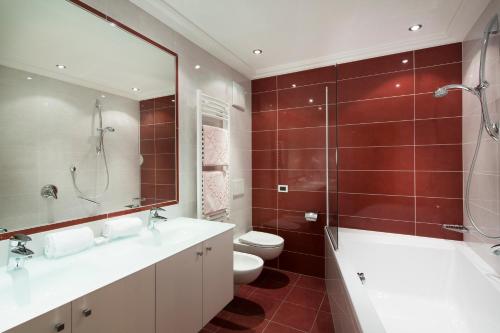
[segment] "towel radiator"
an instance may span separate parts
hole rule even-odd
[[[208,125],[222,128],[227,130],[229,140],[230,138],[230,105],[224,101],[210,96],[204,93],[200,90],[197,90],[197,167],[197,214],[198,218],[214,221],[224,222],[229,220],[230,214],[230,208],[225,209],[214,212],[209,215],[203,213],[204,198],[203,185],[203,171],[218,170],[225,172],[225,178],[228,201],[230,203],[232,197],[230,191],[230,171],[229,165],[225,166],[203,166],[204,153],[203,132],[203,125]],[[227,148],[230,149],[230,143]],[[228,154],[230,157],[230,150]]]

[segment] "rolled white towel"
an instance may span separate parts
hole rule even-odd
[[[82,227],[80,228],[72,229],[51,233],[45,236],[44,249],[45,256],[49,258],[56,258],[65,256],[83,251],[93,246],[94,242],[94,235],[92,231],[89,227]]]
[[[140,232],[143,226],[142,220],[137,217],[126,217],[107,221],[105,222],[103,227],[102,236],[103,236],[109,239],[113,239],[131,236],[136,235]]]

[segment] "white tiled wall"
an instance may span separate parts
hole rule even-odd
[[[473,217],[481,229],[488,234],[500,235],[500,144],[494,141],[484,132],[481,139],[482,143],[472,181],[471,192],[471,209]],[[500,14],[500,0],[493,0],[485,10],[474,26],[469,32],[463,44],[463,83],[471,87],[478,85],[479,60],[481,47],[480,43],[485,26],[496,13]],[[481,114],[480,105],[477,98],[470,94],[463,93],[463,117],[462,128],[464,183],[464,194],[466,181],[477,140]],[[491,38],[487,59],[486,78],[491,85],[488,89],[489,109],[493,120],[498,120],[500,115],[500,35]],[[500,243],[500,239],[492,240],[481,236],[472,228],[467,217],[464,212],[464,223],[472,231],[465,235],[465,240],[480,256],[500,273],[500,257],[491,255],[489,251],[491,245]]]
[[[125,205],[132,203],[132,198],[139,196],[140,190],[139,145],[139,103],[133,100],[108,94],[102,99],[101,92],[49,78],[6,67],[0,66],[0,203],[0,226],[11,230],[124,209]],[[104,191],[106,176],[103,160],[96,155],[97,131],[97,115],[95,104],[97,97],[102,101],[103,126],[112,126],[117,131],[105,135],[105,145],[110,173],[110,186],[106,194],[96,199],[102,203],[98,205],[79,199],[73,187],[70,168],[74,164],[77,168],[77,183],[83,193],[91,198]],[[40,197],[40,189],[49,183],[58,187],[58,200]],[[26,76],[32,76],[33,80],[27,80]]]
[[[179,57],[179,131],[180,163],[179,167],[180,199],[178,207],[167,207],[173,214],[194,217],[196,212],[196,90],[200,89],[210,95],[232,103],[232,81],[238,82],[249,95],[250,91],[250,80],[215,58],[202,49],[128,1],[120,0],[85,0],[84,2],[90,5],[177,53]],[[245,231],[251,226],[251,106],[251,100],[249,96],[246,100],[246,112],[232,109],[231,120],[231,178],[236,179],[243,179],[246,190],[244,195],[233,199],[231,203],[231,221],[236,224],[236,235]],[[201,65],[200,69],[195,69],[195,65]]]

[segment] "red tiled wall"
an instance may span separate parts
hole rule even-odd
[[[330,135],[330,189],[337,186],[334,158],[337,137],[339,158],[338,185],[338,210],[340,226],[354,228],[454,239],[461,239],[460,234],[441,230],[442,223],[462,224],[461,92],[451,92],[446,98],[434,99],[431,93],[441,85],[461,82],[461,43],[408,52],[306,71],[260,79],[252,81],[253,229],[277,234],[285,238],[285,249],[279,259],[265,264],[283,269],[321,277],[324,273],[323,227],[326,220],[326,215],[325,87],[329,87],[330,133],[337,131],[337,135]],[[304,220],[304,212],[309,210],[321,212],[318,223],[309,223]],[[276,184],[289,184],[289,193],[277,193]],[[335,192],[331,194],[331,211],[337,212]]]
[[[445,98],[437,99],[433,97],[433,91],[442,85],[461,82],[461,43],[442,46],[338,65],[338,87],[339,203],[339,225],[345,227],[461,240],[461,234],[441,230],[442,223],[462,224],[462,157],[461,134],[462,109],[460,92],[452,92]],[[408,59],[406,65],[401,61]]]
[[[175,95],[140,101],[140,151],[144,159],[141,169],[141,197],[147,199],[141,204],[149,204],[166,201],[175,200],[176,196],[176,190],[175,183],[176,179],[175,144]]]
[[[319,276],[324,276],[324,248],[323,229],[326,219],[326,167],[325,136],[326,116],[326,86],[329,92],[328,99],[329,107],[335,107],[336,79],[335,66],[331,66],[312,70],[255,80],[252,83],[252,108],[253,211],[253,229],[277,234],[285,238],[285,249],[280,257],[267,265],[305,274]],[[318,223],[307,223],[304,218],[304,211],[315,211],[320,213]],[[289,193],[277,193],[277,184],[288,184]]]

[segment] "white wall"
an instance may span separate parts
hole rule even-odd
[[[12,230],[124,209],[125,205],[132,203],[132,198],[139,196],[140,190],[139,142],[139,102],[107,93],[104,99],[101,92],[76,85],[6,67],[0,65],[0,226]],[[97,131],[97,115],[95,103],[98,97],[103,105],[103,125],[115,127],[116,132],[105,135],[105,145],[111,176],[109,190],[99,199],[101,206],[78,199],[71,180],[70,166],[75,165],[77,169],[77,183],[82,191],[90,197],[103,192],[106,180],[103,159],[96,156]],[[49,183],[58,187],[58,200],[40,197],[40,189]],[[28,75],[34,79],[27,80]]]
[[[178,207],[168,207],[169,213],[173,216],[184,216],[195,217],[196,211],[196,90],[200,89],[210,95],[232,103],[232,82],[236,81],[244,88],[248,95],[245,113],[233,108],[231,116],[231,179],[243,178],[245,185],[245,195],[231,200],[231,222],[236,224],[235,234],[239,234],[251,227],[251,119],[250,80],[215,58],[205,51],[128,1],[120,0],[84,0],[88,4],[177,53],[179,57],[179,131],[180,163],[179,167],[180,201]],[[194,69],[197,64],[201,66],[199,70]]]
[[[481,139],[482,143],[472,181],[471,192],[471,209],[474,219],[482,230],[486,233],[500,236],[500,144],[494,141],[484,132]],[[472,87],[478,84],[479,61],[482,35],[486,25],[495,13],[500,14],[500,0],[493,0],[485,10],[474,26],[467,35],[463,45],[463,83]],[[481,115],[480,106],[477,98],[470,94],[463,93],[463,117],[462,128],[464,183],[464,194],[466,180],[469,173],[469,169],[476,144]],[[498,35],[491,39],[487,59],[486,77],[491,85],[488,89],[489,109],[493,119],[498,121],[500,114],[500,36]],[[500,239],[492,240],[481,236],[471,227],[470,222],[464,212],[464,224],[472,231],[464,236],[465,241],[486,261],[500,273],[500,257],[491,255],[489,251],[491,245],[500,243]]]

